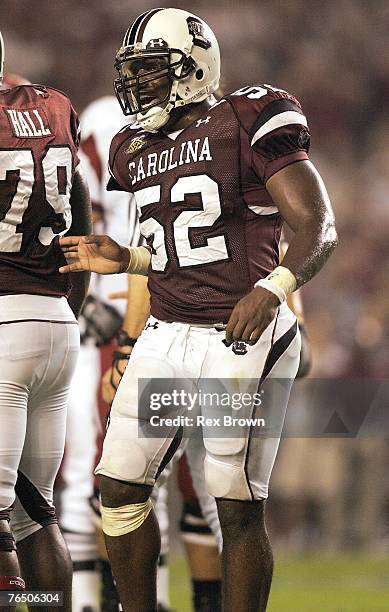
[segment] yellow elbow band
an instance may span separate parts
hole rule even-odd
[[[126,270],[127,274],[135,274],[147,276],[150,263],[151,259],[151,255],[150,250],[143,246],[138,247],[128,247],[129,252],[130,256],[129,264]]]
[[[147,518],[152,508],[152,503],[150,499],[145,502],[136,504],[132,504],[115,508],[101,506],[102,526],[103,532],[107,535],[113,537],[121,536],[136,530],[142,525]]]
[[[254,286],[256,287],[260,286],[267,289],[276,295],[279,299],[280,303],[284,302],[289,294],[295,290],[297,286],[297,280],[293,273],[288,269],[282,266],[278,266],[264,279],[257,281]]]

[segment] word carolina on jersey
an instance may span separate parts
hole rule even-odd
[[[203,139],[198,138],[194,140],[185,141],[177,148],[174,146],[159,153],[154,152],[149,154],[144,158],[141,156],[137,162],[131,161],[128,165],[129,172],[132,185],[148,177],[164,173],[181,165],[205,161],[212,161],[212,157],[210,149],[209,139],[208,136]]]

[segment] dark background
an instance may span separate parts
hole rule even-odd
[[[307,115],[312,134],[311,157],[323,175],[335,209],[341,243],[330,263],[304,290],[306,318],[313,349],[313,367],[311,375],[318,378],[386,378],[389,370],[389,195],[389,2],[385,0],[268,0],[240,3],[195,0],[179,4],[204,18],[215,31],[221,46],[223,79],[226,92],[246,85],[267,83],[288,90],[299,98]],[[272,529],[276,543],[288,550],[311,547],[334,550],[386,550],[389,540],[388,515],[389,501],[388,448],[385,431],[381,436],[361,439],[305,438],[288,439],[282,445],[272,484]],[[91,0],[0,0],[0,25],[5,39],[7,69],[24,75],[32,81],[51,85],[67,92],[79,113],[95,98],[112,92],[114,55],[130,22],[140,13],[154,6],[154,2]]]

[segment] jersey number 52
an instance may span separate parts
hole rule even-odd
[[[180,268],[207,264],[228,259],[228,253],[224,234],[207,238],[204,246],[192,247],[190,239],[190,230],[197,228],[204,229],[210,229],[221,214],[221,207],[218,184],[207,175],[203,174],[179,178],[170,191],[170,205],[174,205],[185,200],[185,195],[196,194],[201,195],[202,208],[198,210],[182,210],[172,224],[172,233],[176,255]],[[152,238],[153,253],[151,259],[151,266],[154,271],[164,272],[169,259],[165,237],[165,228],[154,216],[140,222],[141,233],[147,238]],[[135,198],[140,212],[143,207],[161,201],[161,186],[157,185],[135,192]]]

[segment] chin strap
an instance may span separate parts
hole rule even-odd
[[[139,113],[137,116],[137,121],[145,131],[156,132],[169,121],[171,111],[178,106],[184,106],[200,95],[202,95],[200,92],[186,101],[180,99],[177,100],[179,81],[177,78],[173,80],[171,89],[169,99],[165,107],[155,107],[150,109],[144,114]],[[184,50],[186,54],[188,58],[194,43],[190,37],[186,42]],[[183,66],[181,65],[175,75],[179,77],[182,71]]]
[[[180,99],[176,99],[179,82],[174,80],[172,87],[172,92],[169,101],[165,107],[154,107],[145,113],[137,115],[137,121],[145,131],[156,132],[165,125],[169,120],[171,111],[175,108],[182,107],[191,103],[204,100],[204,96],[210,96],[215,91],[214,83],[209,84],[200,89],[192,96],[186,100]]]
[[[170,117],[170,113],[175,106],[175,102],[177,94],[178,84],[178,80],[174,80],[172,86],[168,104],[164,107],[154,107],[148,110],[146,113],[137,115],[137,121],[145,131],[155,132],[165,125],[168,121]]]

